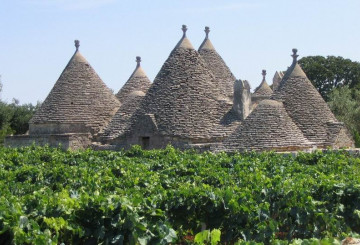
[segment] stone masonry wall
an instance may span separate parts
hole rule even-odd
[[[17,147],[30,146],[34,144],[41,146],[48,145],[52,147],[58,147],[60,144],[62,149],[66,150],[70,149],[72,150],[76,150],[88,148],[91,144],[90,134],[63,134],[61,135],[23,135],[9,136],[5,138],[5,147]]]

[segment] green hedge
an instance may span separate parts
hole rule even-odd
[[[271,153],[224,154],[182,152],[169,147],[163,150],[142,151],[138,146],[126,152],[88,151],[78,152],[64,152],[58,149],[34,147],[17,149],[0,148],[0,244],[61,244],[147,244],[192,243],[195,236],[203,229],[221,231],[221,243],[254,242],[279,244],[297,239],[321,239],[335,237],[340,239],[351,233],[360,233],[360,159],[350,156],[345,152],[312,153],[308,154],[300,153],[297,157]]]

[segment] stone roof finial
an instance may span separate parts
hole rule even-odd
[[[266,75],[266,73],[267,75],[266,70],[262,70],[263,81],[265,81]]]
[[[75,40],[74,43],[75,43],[76,51],[78,51],[80,45],[80,41],[79,40]]]
[[[293,54],[291,55],[293,58],[293,62],[296,63],[297,61],[297,57],[300,55],[297,55],[297,51],[299,51],[295,48],[293,49],[292,50]]]
[[[206,39],[208,39],[208,35],[210,31],[210,28],[207,26],[206,25],[204,32],[205,30],[206,35]]]
[[[141,57],[140,56],[136,56],[137,67],[140,67],[141,59]]]
[[[183,37],[186,37],[187,26],[186,25],[182,25]]]

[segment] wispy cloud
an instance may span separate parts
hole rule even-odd
[[[66,10],[76,10],[91,9],[96,8],[113,3],[117,0],[24,0],[28,3],[42,7],[58,8]]]

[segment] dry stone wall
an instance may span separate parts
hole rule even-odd
[[[88,148],[91,144],[91,134],[50,134],[48,135],[19,135],[6,137],[5,142],[5,146],[10,147],[15,147],[30,146],[33,144],[44,146],[47,145],[53,147],[60,147],[65,150],[71,149],[74,150],[79,150]]]

